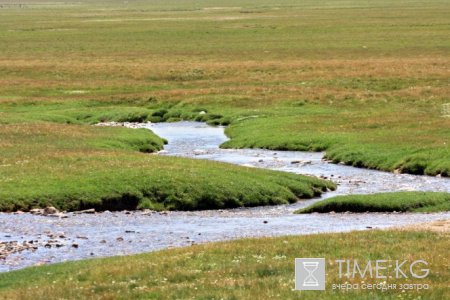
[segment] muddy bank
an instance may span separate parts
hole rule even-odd
[[[450,219],[446,219],[444,220],[440,220],[422,223],[412,225],[408,225],[400,228],[400,229],[421,231],[423,230],[436,232],[440,233],[449,234],[450,232]]]

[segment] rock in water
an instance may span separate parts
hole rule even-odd
[[[59,213],[59,212],[55,207],[51,206],[44,208],[43,213],[44,215],[48,215],[55,214]]]
[[[42,215],[44,210],[43,209],[39,209],[35,208],[37,209],[32,209],[29,211],[31,214],[38,215]]]
[[[93,209],[88,209],[74,212],[74,214],[93,214],[95,213],[95,209],[91,208]]]

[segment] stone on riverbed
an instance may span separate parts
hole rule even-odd
[[[58,211],[55,207],[52,206],[51,206],[44,208],[43,213],[45,215],[50,215],[59,213],[59,209]]]
[[[93,209],[88,209],[79,211],[75,211],[74,214],[94,214],[96,212],[95,209],[91,208]]]
[[[20,243],[17,241],[9,241],[5,242],[0,242],[0,258],[5,258],[9,255],[17,252],[21,252],[25,250],[36,250],[37,246],[33,245],[33,243],[30,243],[26,241]]]
[[[58,213],[46,215],[49,217],[65,218],[67,218],[69,217],[65,214],[60,212]]]
[[[153,210],[146,209],[144,210],[143,210],[141,214],[144,215],[152,215],[156,213],[157,213],[157,212]]]
[[[45,210],[41,209],[35,208],[37,209],[31,209],[29,212],[34,215],[43,215],[44,211]]]

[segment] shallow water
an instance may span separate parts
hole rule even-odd
[[[146,214],[139,212],[106,212],[93,215],[76,215],[71,213],[64,219],[26,214],[19,215],[0,213],[0,241],[19,241],[34,240],[39,246],[37,251],[25,251],[11,255],[0,261],[0,271],[7,271],[33,265],[95,257],[130,254],[205,242],[225,240],[245,237],[276,236],[295,234],[307,234],[323,232],[340,232],[373,228],[382,228],[450,218],[450,213],[415,214],[405,213],[324,214],[294,215],[291,211],[318,201],[314,199],[290,205],[209,211],[156,213]],[[221,127],[210,127],[202,123],[190,122],[147,124],[143,125],[169,141],[160,155],[174,155],[202,159],[208,159],[249,166],[327,177],[339,184],[337,191],[326,193],[323,198],[341,194],[420,190],[425,191],[450,191],[450,180],[445,178],[396,174],[356,168],[328,163],[322,159],[323,153],[296,152],[290,151],[271,151],[255,149],[231,150],[221,149],[217,147],[227,139]],[[44,246],[51,239],[61,246],[48,248]],[[79,245],[74,249],[73,244]]]
[[[203,123],[193,122],[180,122],[176,123],[165,123],[149,124],[145,126],[157,134],[164,137],[170,141],[161,154],[166,155],[172,155],[202,159],[208,159],[242,165],[316,176],[330,179],[339,185],[336,191],[326,193],[323,198],[339,195],[352,194],[362,194],[399,191],[437,191],[450,192],[450,179],[427,176],[420,176],[405,174],[398,174],[352,167],[340,164],[333,164],[323,159],[324,153],[320,152],[277,151],[258,149],[220,149],[219,145],[229,139],[225,136],[223,127],[211,127]],[[287,206],[290,210],[303,205],[301,202],[296,204]]]

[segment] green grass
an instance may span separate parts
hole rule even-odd
[[[449,7],[445,1],[386,0],[366,1],[296,1],[292,0],[236,1],[141,1],[125,4],[121,1],[89,1],[52,3],[34,0],[20,6],[4,2],[0,9],[0,43],[2,47],[0,62],[0,208],[7,210],[51,203],[68,209],[114,201],[104,199],[136,199],[147,206],[195,209],[200,198],[194,195],[191,186],[183,176],[199,184],[201,191],[216,191],[227,185],[231,198],[218,201],[220,206],[247,204],[268,203],[269,191],[263,188],[272,176],[290,181],[291,175],[270,175],[259,185],[261,193],[249,188],[242,192],[232,191],[232,172],[241,173],[243,181],[253,185],[254,180],[247,169],[221,165],[221,176],[213,174],[217,164],[152,157],[139,152],[160,149],[162,141],[147,132],[122,129],[92,128],[88,126],[100,121],[173,121],[185,119],[228,125],[227,133],[232,139],[222,147],[255,147],[296,150],[324,150],[328,159],[356,166],[409,173],[450,176],[450,118],[443,117],[442,105],[449,102]],[[304,186],[300,189],[284,183],[274,187],[273,203],[291,202],[295,194],[309,196],[329,183],[310,183],[310,178],[296,177],[295,181]],[[169,194],[192,204],[160,205]],[[181,187],[177,192],[166,192],[177,184]],[[163,194],[154,198],[152,187]]]
[[[449,274],[448,250],[450,246],[450,240],[447,235],[425,232],[395,231],[359,232],[240,240],[236,241],[199,245],[138,255],[87,260],[32,268],[0,274],[0,297],[6,299],[207,299],[445,299],[450,297],[448,286]],[[362,279],[338,278],[337,259],[355,259],[362,263],[379,259],[407,261],[424,260],[429,263],[430,275],[423,279],[386,279],[387,283],[413,283],[430,284],[429,290],[403,292],[396,290],[383,291],[374,290],[342,292],[331,290],[331,283],[361,283]],[[294,292],[294,260],[298,257],[326,257],[327,291]],[[365,278],[365,283],[378,283],[386,280]]]
[[[224,147],[261,147],[273,149],[308,150],[326,150],[328,159],[346,164],[389,171],[398,170],[406,173],[450,176],[450,155],[448,143],[450,118],[443,118],[442,105],[449,102],[449,43],[447,37],[450,31],[447,19],[450,9],[445,1],[346,1],[258,1],[227,1],[167,1],[140,2],[125,6],[121,2],[109,1],[101,5],[90,1],[80,2],[75,6],[62,2],[50,10],[39,1],[32,1],[23,9],[7,4],[0,11],[0,40],[3,46],[0,58],[0,74],[3,82],[0,88],[0,121],[32,122],[38,120],[92,123],[99,120],[174,121],[180,119],[199,119],[214,124],[232,124],[227,133],[233,138]],[[211,114],[203,117],[192,113],[195,108],[206,108]],[[104,110],[102,114],[90,115],[92,105]],[[60,104],[60,108],[47,113],[45,106]],[[29,101],[43,107],[40,112],[29,107]],[[67,106],[73,111],[65,112]]]
[[[312,177],[236,166],[227,164],[146,154],[162,149],[164,141],[146,129],[86,126],[103,121],[145,121],[149,118],[161,117],[161,112],[167,110],[155,107],[154,99],[145,99],[146,108],[135,106],[101,102],[37,103],[11,104],[5,105],[3,123],[0,127],[1,154],[0,163],[0,211],[24,210],[51,205],[63,210],[76,210],[90,208],[116,210],[149,208],[159,210],[188,210],[230,208],[246,206],[285,204],[317,196],[328,189],[336,189],[333,183]],[[198,116],[199,111],[194,109],[189,113]]]
[[[260,0],[206,0],[106,1],[48,2],[32,0],[22,5],[1,1],[0,9],[0,210],[7,211],[50,205],[72,210],[90,207],[101,209],[200,209],[287,203],[316,195],[327,188],[335,188],[330,182],[302,176],[240,167],[213,162],[156,156],[146,153],[161,149],[164,141],[147,130],[90,127],[98,121],[173,121],[184,119],[229,125],[226,132],[232,139],[222,147],[258,147],[272,149],[326,151],[326,158],[354,166],[419,174],[450,176],[450,118],[443,116],[442,105],[450,102],[450,48],[448,16],[450,12],[448,1],[384,0],[365,1],[351,0]],[[361,232],[356,233],[239,241],[164,251],[136,256],[84,261],[29,269],[0,275],[0,298],[12,299],[85,298],[134,298],[261,299],[266,298],[301,299],[399,299],[448,299],[448,236],[417,232]],[[432,274],[426,280],[433,288],[419,293],[331,293],[301,293],[293,291],[293,258],[312,257],[371,259],[423,259],[431,262]],[[406,194],[361,196],[365,203],[375,201],[374,207],[386,209],[448,210],[448,196],[441,194]],[[326,268],[334,281],[336,264]]]
[[[336,187],[333,183],[311,177],[242,167],[221,163],[160,156],[144,153],[162,148],[163,141],[146,129],[109,128],[48,123],[16,124],[1,125],[0,136],[3,145],[0,167],[1,188],[0,193],[0,211],[24,210],[51,205],[61,209],[72,210],[91,208],[115,210],[143,208],[181,210],[208,209],[293,203],[300,198],[311,198]]]
[[[317,202],[305,208],[298,210],[297,213],[311,213],[316,212],[320,213],[335,212],[395,212],[427,212],[450,211],[450,194],[446,193],[430,192],[399,192],[395,193],[385,193],[362,195],[350,195],[333,197],[322,201]]]

